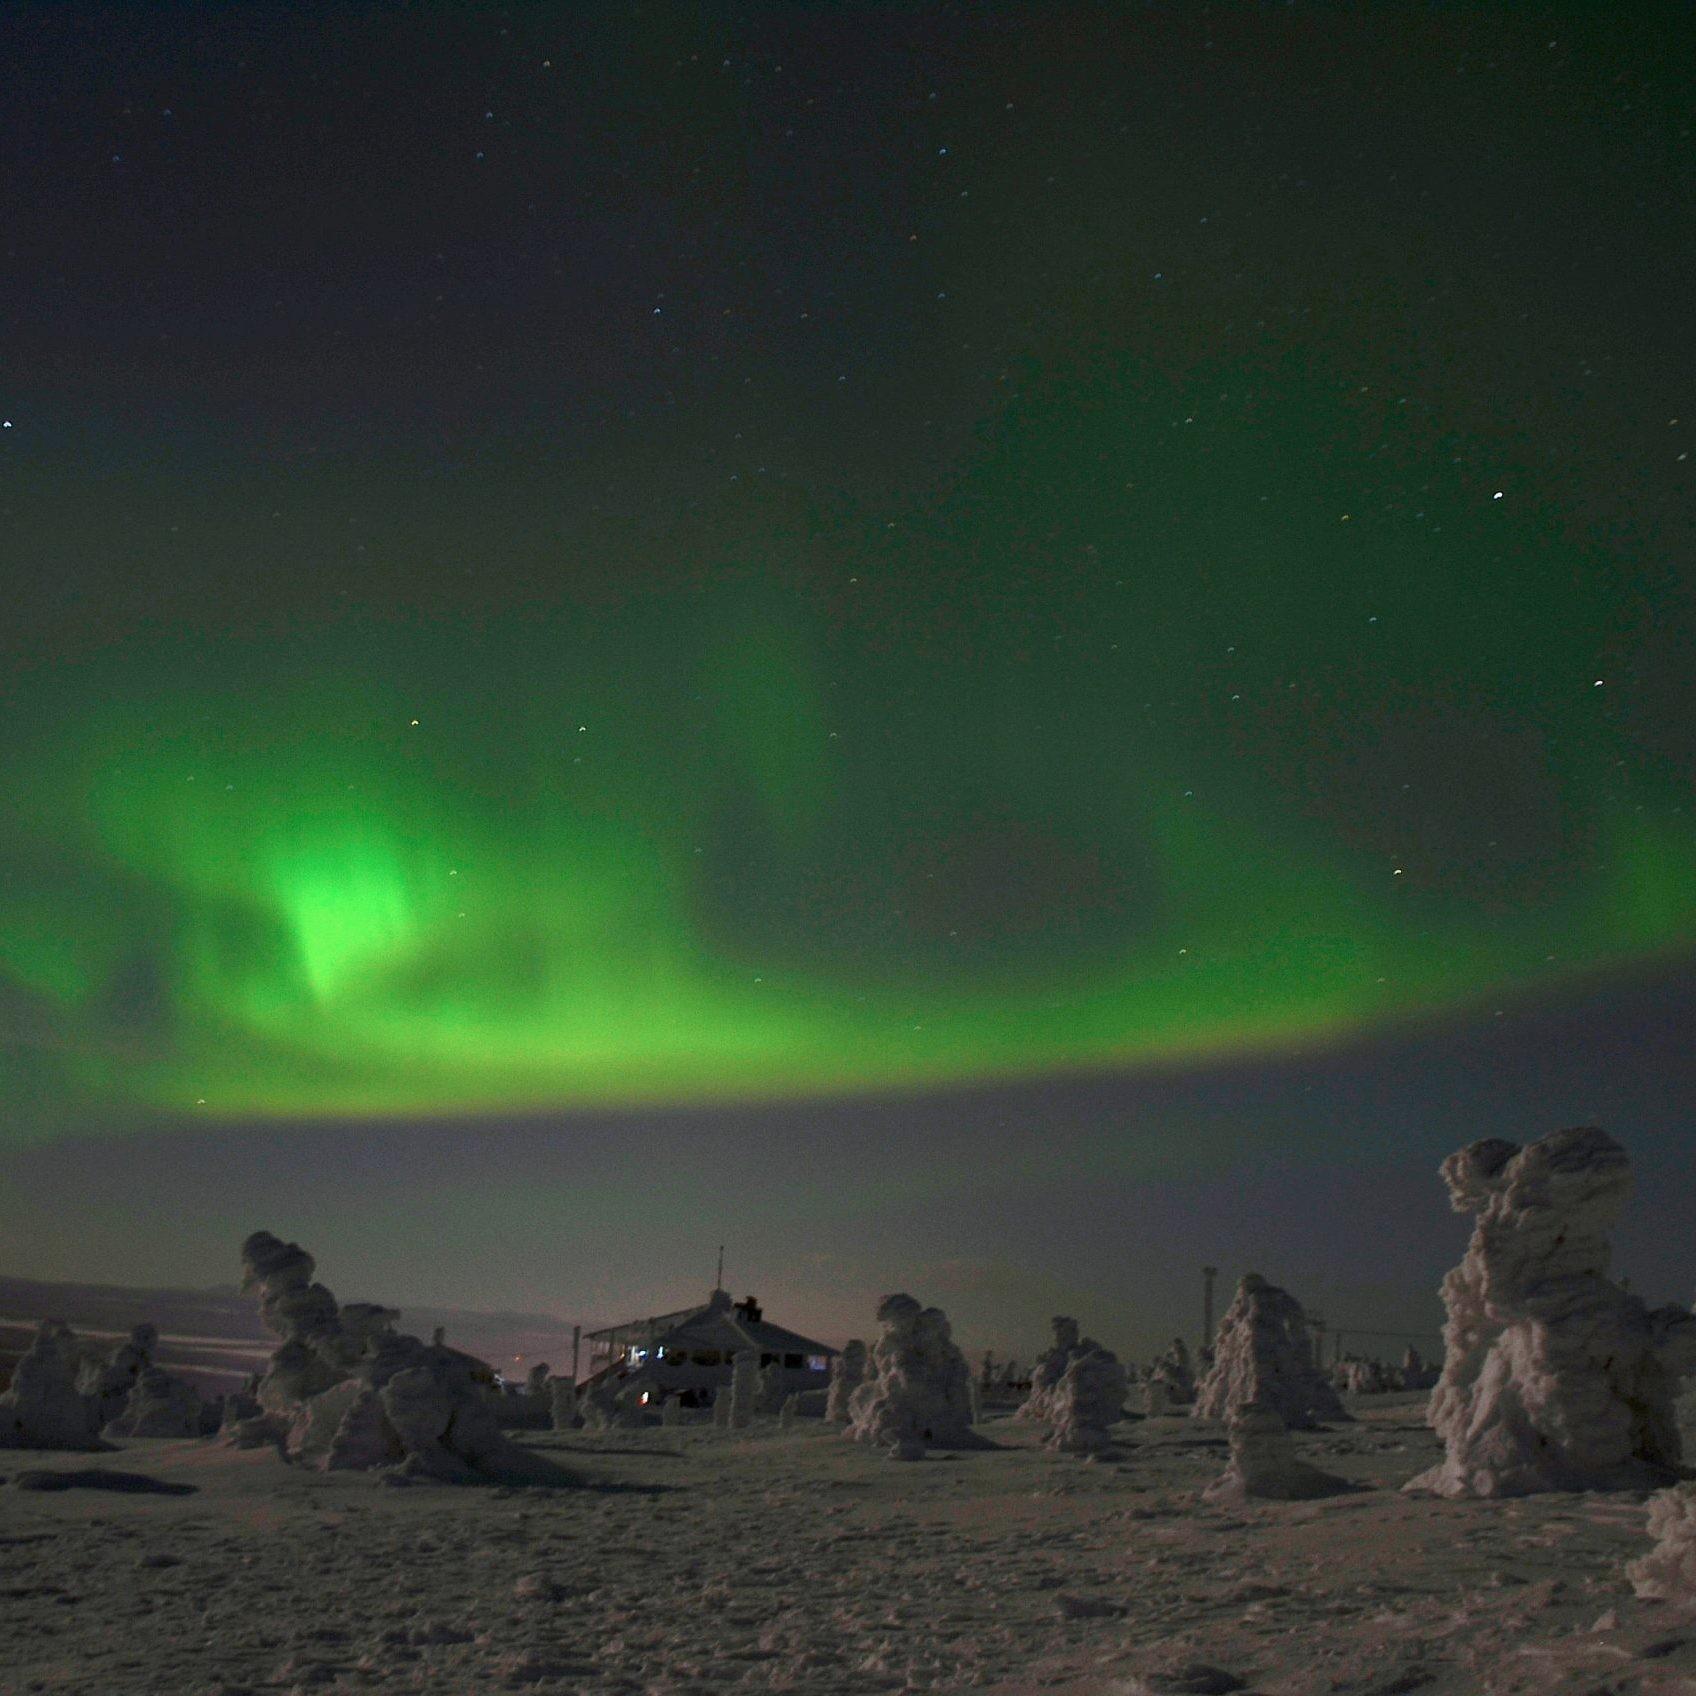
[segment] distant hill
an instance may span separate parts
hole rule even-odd
[[[235,1388],[264,1362],[277,1343],[259,1324],[255,1300],[229,1285],[182,1289],[45,1282],[0,1275],[0,1380],[9,1379],[11,1367],[43,1318],[62,1319],[80,1333],[121,1338],[137,1323],[152,1322],[161,1332],[158,1363],[189,1378],[208,1396]],[[400,1329],[427,1339],[439,1325],[452,1345],[487,1361],[504,1375],[522,1378],[536,1361],[549,1361],[557,1371],[570,1371],[572,1326],[551,1315],[402,1307]]]

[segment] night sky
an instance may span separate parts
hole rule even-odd
[[[1055,1310],[1137,1350],[1194,1321],[1198,1264],[1263,1271],[1342,1323],[1434,1330],[1436,1278],[1465,1241],[1432,1168],[1461,1143],[1599,1121],[1629,1147],[1642,1178],[1620,1261],[1652,1299],[1690,1299],[1687,1223],[1671,1204],[1696,1142],[1695,526],[1696,46],[1686,7],[954,6],[130,6],[8,5],[0,235],[0,1270],[37,1277],[207,1283],[232,1277],[239,1237],[261,1225],[306,1241],[338,1294],[616,1319],[697,1299],[724,1240],[729,1278],[787,1323],[840,1339],[890,1287],[944,1303],[968,1341],[1029,1353]]]

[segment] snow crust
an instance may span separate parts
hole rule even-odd
[[[322,1472],[204,1440],[122,1440],[100,1468],[182,1496],[75,1487],[37,1492],[32,1475],[64,1485],[92,1470],[91,1456],[46,1451],[0,1458],[0,1686],[127,1696],[296,1691],[396,1696],[511,1690],[553,1696],[772,1691],[834,1696],[977,1690],[988,1696],[1147,1696],[1221,1689],[1271,1696],[1594,1696],[1672,1696],[1696,1683],[1696,1609],[1672,1597],[1638,1596],[1627,1575],[1668,1511],[1624,1495],[1546,1494],[1512,1502],[1405,1495],[1397,1486],[1441,1455],[1419,1397],[1393,1392],[1361,1400],[1353,1425],[1288,1435],[1300,1460],[1356,1486],[1337,1497],[1209,1499],[1226,1430],[1191,1420],[1135,1422],[1116,1431],[1116,1455],[1088,1465],[1048,1449],[1034,1424],[991,1413],[993,1447],[895,1466],[818,1418],[719,1433],[704,1410],[687,1410],[682,1428],[517,1434],[539,1456],[583,1474],[587,1489],[458,1489],[357,1469]]]

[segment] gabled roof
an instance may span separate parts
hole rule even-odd
[[[594,1335],[646,1325],[651,1328],[652,1346],[693,1350],[716,1349],[728,1355],[745,1349],[765,1353],[794,1353],[835,1355],[836,1349],[760,1318],[753,1321],[732,1304],[727,1291],[715,1290],[705,1305],[605,1330]]]
[[[691,1307],[664,1314],[635,1319],[589,1331],[583,1335],[589,1340],[613,1336],[614,1334],[641,1329],[656,1331],[667,1329],[692,1317],[704,1309],[700,1307]]]
[[[708,1305],[655,1338],[655,1346],[694,1350],[716,1349],[729,1354],[742,1350],[773,1353],[833,1354],[837,1351],[824,1344],[764,1320],[752,1321],[733,1309],[715,1309]]]

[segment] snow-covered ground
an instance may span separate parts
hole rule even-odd
[[[1355,1399],[1359,1424],[1296,1436],[1299,1454],[1366,1487],[1329,1500],[1222,1510],[1197,1499],[1226,1460],[1222,1428],[1177,1418],[1123,1423],[1117,1455],[1090,1463],[1045,1453],[1031,1427],[999,1417],[981,1427],[1001,1448],[897,1464],[816,1422],[730,1434],[706,1426],[524,1437],[578,1473],[582,1488],[555,1491],[387,1485],[370,1476],[313,1474],[212,1443],[133,1441],[111,1456],[0,1453],[0,1691],[235,1696],[241,1692],[712,1692],[766,1688],[828,1693],[973,1687],[1002,1694],[1257,1691],[1267,1696],[1696,1693],[1696,1615],[1633,1598],[1623,1564],[1647,1547],[1643,1496],[1585,1494],[1478,1503],[1403,1497],[1395,1487],[1436,1458],[1419,1396]],[[119,1469],[196,1487],[185,1495],[19,1490],[20,1472]]]

